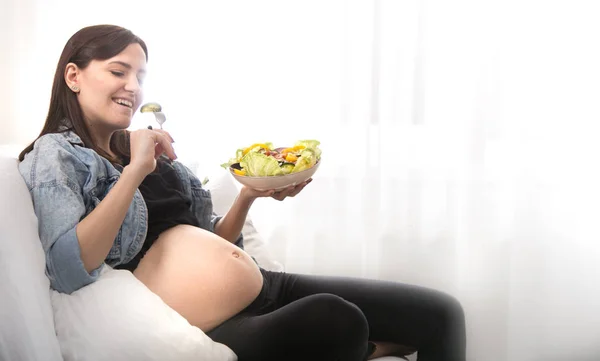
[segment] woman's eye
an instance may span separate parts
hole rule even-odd
[[[111,71],[112,74],[118,77],[122,77],[124,74],[124,73],[117,71]]]

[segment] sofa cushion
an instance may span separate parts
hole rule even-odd
[[[116,270],[106,266],[97,281],[68,295],[52,291],[52,302],[55,312],[57,334],[65,360],[108,361],[144,360],[151,361],[176,360],[186,361],[199,360],[232,361],[238,360],[236,356],[226,345],[214,342],[198,328],[191,325],[181,316],[166,304],[128,271]]]
[[[51,304],[49,282],[45,274],[45,258],[38,235],[37,222],[28,190],[17,168],[17,160],[12,151],[8,157],[5,149],[0,149],[0,296],[1,303],[0,312],[0,360],[62,360],[58,341],[54,331],[54,322]]]

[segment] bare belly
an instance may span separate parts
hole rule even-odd
[[[243,309],[253,301],[261,291],[263,279],[260,270],[248,254],[228,241],[208,231],[188,225],[179,225],[162,233],[142,259],[134,275],[167,304],[194,325],[206,332],[211,330]]]

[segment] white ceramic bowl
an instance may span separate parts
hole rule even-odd
[[[237,181],[246,186],[259,190],[278,190],[290,186],[299,184],[311,178],[318,168],[320,164],[320,160],[312,167],[300,172],[279,176],[266,176],[260,177],[242,176],[236,174],[230,166],[229,170],[232,175]]]

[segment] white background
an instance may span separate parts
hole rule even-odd
[[[1,145],[25,146],[37,136],[45,118],[55,66],[65,42],[79,27],[108,22],[129,28],[148,42],[149,56],[146,100],[160,102],[167,116],[165,127],[173,134],[180,159],[198,168],[199,177],[214,177],[225,171],[218,166],[232,157],[237,148],[265,140],[281,146],[305,137],[322,141],[323,162],[313,181],[299,197],[282,202],[259,200],[251,211],[256,224],[289,271],[371,277],[432,286],[457,296],[467,310],[469,360],[498,361],[596,360],[599,356],[600,314],[600,261],[598,138],[600,79],[600,14],[594,1],[393,0],[365,1],[320,0],[290,1],[130,1],[2,0],[0,13]],[[152,120],[136,114],[132,128],[144,126]]]

